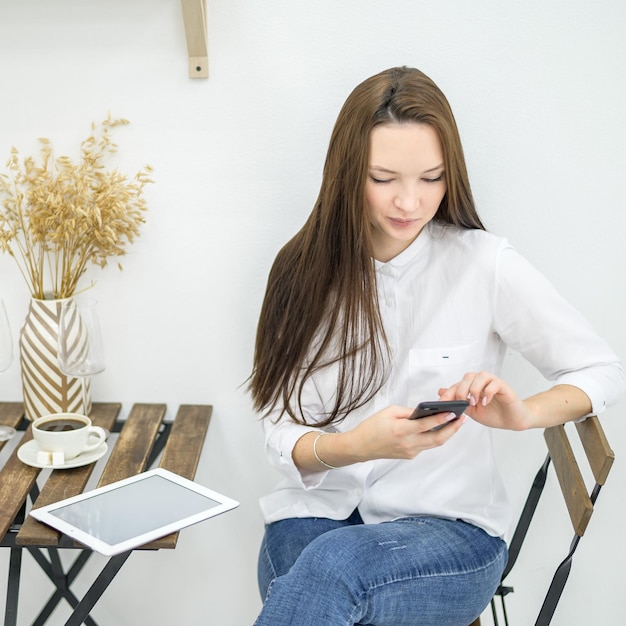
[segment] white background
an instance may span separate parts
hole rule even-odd
[[[302,225],[316,197],[328,139],[338,110],[351,89],[367,76],[394,65],[415,65],[431,76],[447,94],[458,120],[478,208],[489,230],[506,236],[587,316],[623,359],[626,354],[625,310],[626,144],[626,4],[621,0],[432,1],[400,0],[207,0],[210,79],[189,79],[181,9],[178,0],[0,0],[0,165],[15,145],[24,156],[38,151],[37,137],[49,137],[58,152],[74,156],[91,123],[112,114],[132,122],[114,133],[121,150],[115,163],[132,175],[145,163],[153,164],[155,184],[148,187],[149,213],[140,239],[122,260],[125,271],[92,269],[84,281],[95,280],[107,350],[107,370],[94,379],[94,400],[122,402],[125,415],[134,402],[166,402],[171,416],[179,403],[211,403],[214,414],[196,480],[241,501],[240,509],[182,532],[177,550],[133,554],[96,607],[92,615],[101,625],[251,625],[260,607],[254,569],[263,524],[256,501],[277,479],[264,460],[260,427],[244,388],[251,366],[255,327],[269,267],[279,247]],[[607,411],[604,423],[618,459],[579,551],[553,623],[563,626],[591,623],[608,626],[626,623],[623,522],[626,517],[625,428],[622,404]],[[509,581],[517,588],[508,603],[513,624],[533,624],[554,569],[567,550],[571,531],[552,476],[524,554]],[[521,434],[497,433],[498,454],[513,503],[518,507],[544,454],[540,431]],[[28,304],[28,293],[11,258],[0,255],[0,287],[16,337]],[[25,554],[19,624],[30,624],[37,611],[33,597],[47,598],[53,588]],[[507,378],[524,394],[544,388],[545,382],[513,354],[507,364]],[[18,362],[0,378],[0,400],[21,399]],[[0,609],[3,604],[9,554],[0,552]],[[50,624],[64,624],[68,609],[63,603]],[[91,573],[105,561],[96,554],[86,570]],[[75,585],[79,592],[87,587],[86,577]]]

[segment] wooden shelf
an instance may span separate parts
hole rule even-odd
[[[187,45],[189,61],[189,78],[208,78],[208,53],[206,19],[206,0],[181,0],[183,16]]]

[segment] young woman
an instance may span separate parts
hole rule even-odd
[[[624,390],[624,377],[618,358],[592,328],[504,239],[486,232],[475,209],[457,128],[448,101],[432,80],[416,69],[403,67],[386,70],[357,86],[342,108],[331,137],[319,196],[307,223],[279,253],[270,274],[258,328],[251,389],[256,408],[263,414],[268,458],[285,478],[261,503],[267,526],[259,558],[259,586],[265,602],[257,626],[373,624],[377,626],[428,625],[467,626],[482,612],[496,588],[507,559],[506,536],[510,520],[507,501],[492,458],[489,428],[542,428],[600,412]],[[520,352],[551,381],[551,388],[523,400],[498,376],[507,346]],[[460,420],[446,413],[420,419],[409,419],[418,401],[468,399],[471,405]]]

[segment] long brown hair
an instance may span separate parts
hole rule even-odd
[[[388,348],[379,310],[370,234],[370,225],[365,208],[365,185],[368,169],[370,132],[378,124],[426,123],[436,130],[443,149],[447,190],[434,220],[466,228],[484,229],[475,209],[456,123],[447,99],[433,81],[416,68],[398,67],[384,71],[364,81],[353,90],[340,111],[331,136],[319,195],[312,212],[303,227],[279,252],[270,273],[257,331],[253,370],[249,384],[255,408],[266,413],[278,406],[298,423],[308,423],[302,404],[302,390],[306,381],[320,369],[337,363],[338,375],[334,405],[323,415],[315,415],[311,421],[321,426],[339,422],[351,411],[369,401],[383,384],[387,374]]]

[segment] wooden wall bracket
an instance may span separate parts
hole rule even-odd
[[[181,0],[183,16],[187,45],[189,61],[189,74],[190,78],[208,78],[208,53],[206,19],[206,0]]]

